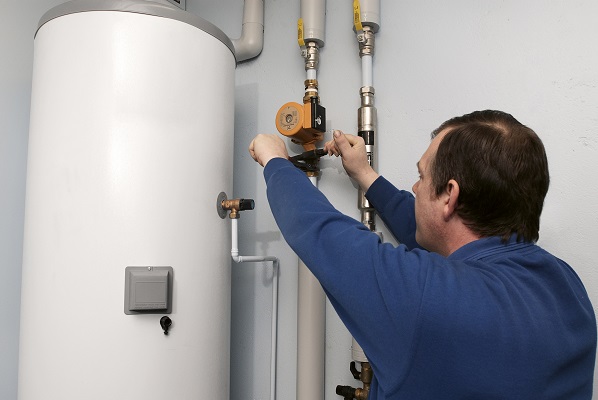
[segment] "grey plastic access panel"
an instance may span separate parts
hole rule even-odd
[[[125,268],[125,284],[124,311],[126,315],[143,314],[167,314],[172,312],[173,284],[173,267],[151,266],[136,267],[130,266]]]

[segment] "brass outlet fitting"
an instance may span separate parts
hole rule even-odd
[[[363,384],[363,388],[354,388],[350,386],[346,386],[338,385],[336,388],[336,394],[342,396],[346,400],[350,400],[354,399],[359,400],[367,400],[369,393],[373,376],[373,371],[369,362],[365,362],[361,363],[361,371],[358,371],[355,366],[355,362],[351,362],[350,366],[350,370],[354,378],[360,380]]]
[[[240,211],[249,210],[253,210],[255,205],[254,199],[242,199],[244,198],[231,199],[229,200],[224,192],[221,192],[218,197],[216,206],[218,214],[223,219],[226,215],[226,211],[230,211],[229,218],[234,219],[238,219],[240,216]]]
[[[303,98],[303,102],[304,104],[311,103],[312,99],[316,98],[315,99],[317,104],[320,104],[320,99],[318,93],[318,83],[317,79],[308,79],[304,81],[305,90],[305,94]]]

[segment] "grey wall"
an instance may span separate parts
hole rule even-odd
[[[8,400],[16,399],[17,390],[18,342],[23,223],[27,145],[33,50],[33,37],[39,18],[48,9],[63,2],[59,0],[36,0],[29,2],[2,1],[0,16],[0,215],[0,305],[0,313],[3,329],[0,329],[0,398]]]
[[[382,28],[377,37],[377,52],[374,62],[376,96],[379,118],[378,155],[380,172],[398,185],[409,189],[417,177],[415,164],[429,143],[429,132],[450,117],[477,109],[496,108],[513,113],[520,121],[535,129],[544,141],[549,157],[552,180],[544,211],[539,244],[571,263],[584,281],[594,303],[598,306],[598,272],[594,266],[597,253],[594,242],[598,234],[598,179],[598,54],[595,50],[595,39],[598,33],[598,4],[592,0],[546,1],[466,1],[441,2],[426,0],[382,1]],[[240,249],[243,254],[276,255],[281,259],[278,398],[284,400],[295,398],[296,259],[279,234],[267,204],[261,168],[248,156],[246,148],[256,132],[275,132],[274,116],[282,103],[301,100],[305,75],[296,40],[296,21],[299,16],[299,0],[266,0],[266,30],[264,51],[260,57],[237,66],[234,196],[254,197],[257,209],[243,214],[240,223]],[[0,200],[0,308],[4,321],[0,334],[0,399],[16,400],[16,379],[23,210],[33,31],[44,11],[63,1],[37,0],[30,2],[4,2],[0,20],[1,63]],[[267,399],[269,395],[270,318],[271,314],[271,270],[268,264],[233,265],[233,295],[231,399]],[[356,127],[356,111],[359,106],[360,66],[353,30],[350,1],[328,0],[327,42],[321,53],[319,78],[322,103],[327,109],[328,127],[354,133]],[[347,369],[350,358],[350,338],[331,308],[328,309],[326,399],[337,399],[333,388],[338,384],[355,384]],[[242,0],[188,0],[188,10],[210,20],[231,37],[240,36]],[[339,159],[324,160],[320,188],[340,210],[357,217],[355,188],[343,173]],[[291,153],[300,151],[289,143]]]
[[[458,1],[446,2],[413,0],[403,1],[382,1],[382,27],[377,37],[374,81],[379,119],[378,153],[379,171],[397,185],[409,189],[417,178],[416,163],[429,142],[429,133],[446,119],[478,109],[493,108],[507,111],[537,131],[544,141],[549,157],[552,181],[543,216],[539,243],[572,265],[584,281],[594,303],[598,306],[598,272],[595,267],[598,214],[598,181],[594,176],[598,170],[598,54],[592,47],[598,32],[598,3],[591,1]],[[278,394],[281,399],[294,399],[295,350],[296,262],[278,235],[267,205],[261,170],[247,154],[246,148],[255,133],[276,132],[274,117],[279,107],[287,101],[301,101],[305,76],[296,41],[296,21],[299,15],[299,1],[267,1],[265,49],[260,57],[237,67],[237,88],[235,170],[235,195],[256,198],[256,210],[242,218],[242,246],[247,253],[272,253],[281,256],[281,333]],[[233,366],[232,393],[240,400],[242,390],[248,389],[254,398],[268,398],[265,362],[269,351],[267,315],[270,308],[267,266],[257,270],[243,267],[234,274]],[[353,32],[350,1],[328,0],[327,5],[327,41],[321,53],[319,80],[322,103],[327,109],[328,127],[351,132],[356,130],[356,111],[359,106],[360,64]],[[330,307],[328,311],[326,399],[336,399],[335,384],[355,384],[348,371],[350,339]],[[337,208],[358,218],[355,189],[342,172],[339,159],[322,161],[324,169],[319,186]],[[205,17],[215,22],[231,36],[238,36],[240,10],[231,11],[241,2],[229,0],[216,6],[207,1],[200,2]],[[300,151],[289,143],[291,150]]]

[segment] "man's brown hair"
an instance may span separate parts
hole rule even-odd
[[[446,129],[450,129],[440,143],[436,154],[431,163],[432,182],[438,196],[444,191],[449,180],[454,179],[459,185],[460,190],[456,211],[470,229],[481,237],[500,236],[505,242],[515,233],[518,241],[535,242],[539,236],[540,217],[544,201],[549,185],[549,176],[547,159],[544,147],[540,139],[533,130],[520,123],[511,115],[500,111],[487,110],[478,111],[448,120],[432,133],[432,138]]]

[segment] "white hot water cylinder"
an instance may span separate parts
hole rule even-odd
[[[232,193],[232,171],[235,57],[231,40],[213,25],[173,6],[136,0],[77,0],[57,6],[43,16],[35,38],[24,243],[19,382],[19,400],[196,399],[229,400],[230,281],[230,225],[219,217],[215,205],[220,192]],[[166,279],[161,275],[147,280],[142,272],[125,280],[127,266],[151,272],[173,269]],[[159,321],[166,315],[172,322],[166,335]],[[129,303],[134,296],[133,312],[126,313]],[[169,311],[159,301],[168,300]]]

